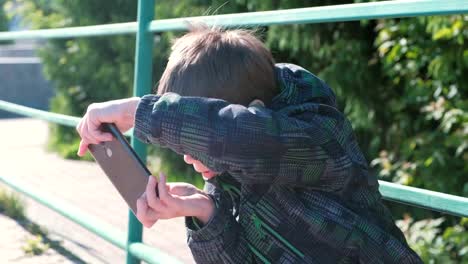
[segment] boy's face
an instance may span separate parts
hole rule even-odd
[[[201,173],[203,178],[206,180],[210,179],[217,175],[217,174],[209,169],[199,161],[193,158],[189,155],[184,155],[184,160],[187,164],[191,164],[197,172]]]

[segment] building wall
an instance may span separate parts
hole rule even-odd
[[[0,46],[0,100],[4,100],[10,102],[45,110],[49,110],[49,101],[53,94],[53,89],[50,83],[44,77],[42,71],[42,66],[39,58],[35,56],[35,50],[37,45],[29,43],[25,44],[19,44],[4,46]],[[18,117],[19,116],[0,110],[0,118]]]

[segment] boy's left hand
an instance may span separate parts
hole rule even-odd
[[[161,172],[159,185],[153,176],[150,175],[145,193],[137,200],[137,217],[142,224],[146,227],[151,227],[160,219],[169,219],[184,216],[192,216],[197,218],[204,224],[208,222],[214,211],[214,204],[210,197],[193,185],[185,183],[166,183],[166,176]],[[156,188],[158,188],[159,194],[159,199],[156,195]]]

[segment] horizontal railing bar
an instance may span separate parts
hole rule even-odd
[[[126,242],[125,235],[119,231],[112,228],[99,220],[60,200],[51,197],[46,194],[37,192],[35,189],[26,187],[26,184],[21,184],[13,178],[0,175],[0,182],[2,182],[13,189],[27,196],[58,213],[74,222],[95,234],[116,246],[122,249],[126,249]]]
[[[50,112],[33,108],[20,105],[0,100],[0,110],[2,110],[21,115],[36,118],[47,121],[67,126],[75,127],[81,119],[78,117],[71,116],[60,114]],[[123,135],[132,136],[133,130],[132,128]]]
[[[171,256],[166,254],[167,253],[162,252],[155,248],[142,243],[133,243],[129,245],[128,249],[131,254],[139,259],[151,264],[181,264],[183,263]]]
[[[17,114],[40,119],[60,124],[67,126],[71,126],[73,127],[77,125],[81,118],[60,114],[54,113],[20,105],[0,100],[0,110],[3,110]]]
[[[137,22],[128,22],[126,23],[119,23],[100,25],[89,26],[47,29],[20,31],[4,32],[0,32],[0,40],[9,40],[32,39],[45,39],[68,38],[82,37],[103,36],[123,34],[132,34],[136,32],[137,28]]]
[[[412,206],[422,207],[428,209],[463,217],[468,217],[468,198],[417,188],[381,181],[379,181],[380,187],[379,191],[383,194],[384,199],[400,203],[408,204]]]
[[[293,9],[273,11],[242,13],[231,14],[212,16],[190,17],[152,21],[150,25],[149,30],[153,32],[159,32],[179,30],[186,30],[188,26],[187,22],[202,22],[209,25],[216,25],[225,27],[256,26],[282,24],[296,24],[317,23],[360,20],[390,18],[398,18],[418,16],[459,14],[468,13],[468,5],[466,0],[408,0],[404,1],[390,1],[350,4]]]
[[[374,19],[411,17],[416,16],[462,14],[468,13],[468,5],[465,0],[407,0],[403,1],[390,1],[350,4],[270,11],[242,13],[209,16],[189,17],[160,20],[155,20],[150,23],[149,32],[160,32],[178,30],[184,30],[188,28],[187,22],[201,22],[211,25],[216,25],[225,27],[256,26],[282,24],[296,24],[317,23]],[[90,26],[10,32],[0,32],[0,40],[35,39],[66,38],[98,36],[135,33],[137,29],[137,22],[121,23]]]

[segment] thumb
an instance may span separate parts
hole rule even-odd
[[[160,172],[159,177],[159,181],[157,186],[158,188],[160,200],[166,201],[171,198],[170,194],[168,193],[166,181],[166,176],[164,173]]]

